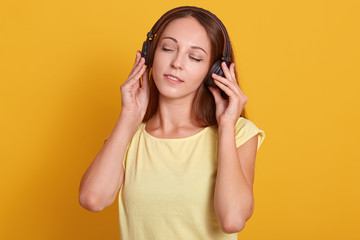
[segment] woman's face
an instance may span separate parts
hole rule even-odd
[[[155,51],[152,72],[154,81],[161,96],[169,98],[176,98],[193,97],[208,72],[210,67],[211,49],[210,41],[204,28],[195,18],[191,17],[174,19],[168,24],[162,33]]]

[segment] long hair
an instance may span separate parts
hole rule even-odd
[[[152,65],[156,48],[162,33],[168,24],[172,21],[179,18],[193,17],[204,27],[210,40],[211,49],[210,66],[217,60],[221,58],[225,42],[224,41],[224,37],[221,29],[215,20],[204,12],[194,9],[185,9],[171,14],[164,19],[159,27],[155,37],[154,38],[151,45],[149,55],[149,61],[152,67]],[[195,123],[200,127],[204,127],[217,125],[216,114],[216,107],[213,95],[204,83],[206,79],[198,88],[194,97],[192,107],[192,114],[194,117]],[[143,121],[144,122],[148,121],[157,111],[159,98],[159,92],[154,82],[151,69],[149,75],[149,83],[150,93],[149,102]],[[232,47],[231,48],[231,55],[229,60],[235,63],[235,60]],[[246,118],[245,107],[240,116]],[[237,80],[237,73],[235,68],[235,75]]]

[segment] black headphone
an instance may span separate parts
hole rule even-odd
[[[163,15],[155,24],[152,28],[147,34],[147,39],[144,41],[142,49],[142,55],[145,59],[145,63],[148,67],[152,67],[149,58],[150,48],[153,40],[158,30],[159,25],[161,24],[166,17],[174,13],[178,12],[182,10],[195,10],[206,14],[215,20],[215,21],[219,26],[222,31],[224,38],[224,43],[223,52],[221,58],[215,61],[215,62],[211,67],[208,74],[205,78],[205,84],[210,86],[217,87],[214,82],[213,78],[211,77],[212,73],[225,77],[225,76],[221,67],[221,62],[225,62],[228,67],[230,66],[231,62],[230,63],[231,51],[231,46],[225,26],[222,23],[214,14],[204,9],[198,7],[190,6],[181,6],[183,7],[178,7],[170,10]],[[221,94],[223,98],[227,98],[227,95],[220,89]]]

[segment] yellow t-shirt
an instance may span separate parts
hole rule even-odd
[[[217,169],[217,161],[218,139],[216,127],[207,127],[192,136],[179,139],[161,139],[152,136],[145,131],[145,123],[142,123],[135,133],[127,148],[124,158],[123,164],[125,171],[124,181],[119,193],[119,208],[120,235],[122,240],[207,240],[211,239],[222,240],[237,240],[237,233],[227,235],[222,230],[214,210],[214,191]],[[240,117],[236,124],[236,146],[239,146],[258,133],[258,149],[265,138],[264,131],[260,130],[250,120]]]

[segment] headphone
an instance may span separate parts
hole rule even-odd
[[[174,13],[184,10],[193,10],[204,13],[213,19],[217,23],[221,30],[223,34],[224,39],[224,43],[223,50],[221,58],[215,61],[211,67],[207,75],[206,75],[204,83],[209,86],[218,87],[215,83],[211,75],[214,73],[220,76],[225,77],[225,76],[221,67],[221,63],[225,62],[228,67],[230,66],[231,62],[230,63],[231,51],[231,46],[226,29],[220,20],[211,12],[201,8],[192,6],[181,6],[183,7],[178,7],[170,10],[163,15],[155,24],[152,28],[147,34],[147,39],[144,41],[141,54],[145,59],[145,63],[148,67],[152,67],[149,59],[150,57],[150,49],[152,41],[157,33],[159,27],[165,18]],[[228,96],[219,88],[223,98],[228,98]]]

